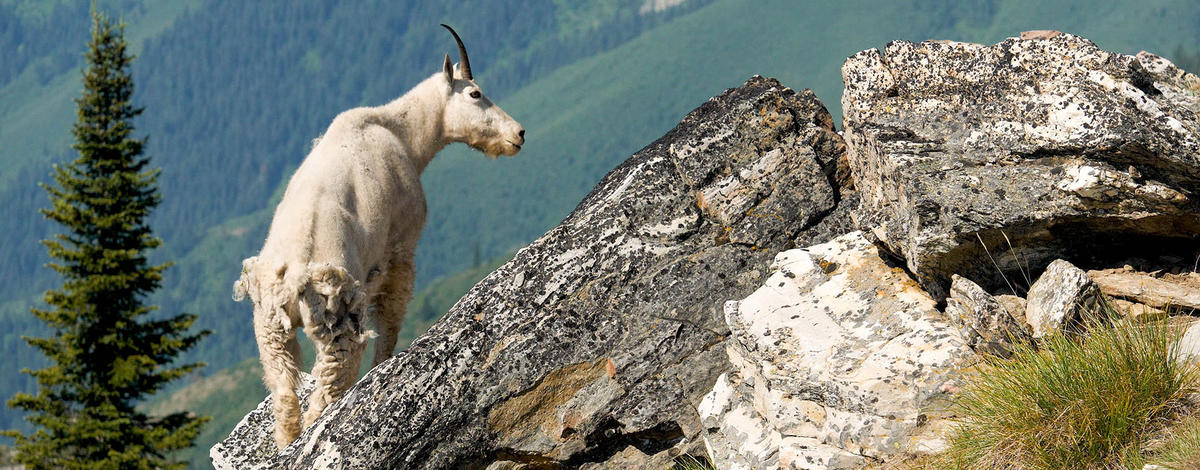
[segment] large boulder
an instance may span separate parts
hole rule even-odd
[[[1103,51],[1090,41],[1070,34],[1040,32],[989,46],[946,41],[892,42],[882,51],[871,49],[851,56],[842,67],[845,90],[842,101],[849,162],[863,203],[856,216],[861,227],[903,258],[920,283],[938,298],[945,298],[951,274],[960,274],[992,290],[1005,285],[1004,279],[1020,280],[1060,257],[1088,267],[1135,255],[1137,251],[1188,253],[1195,249],[1200,228],[1200,206],[1195,195],[1200,191],[1200,79],[1147,52],[1131,56]]]
[[[480,282],[412,346],[370,372],[281,455],[262,449],[271,418],[247,419],[229,439],[213,448],[213,460],[242,468],[508,468],[522,465],[627,468],[638,465],[663,466],[679,452],[702,452],[697,404],[729,366],[722,344],[729,332],[720,315],[723,300],[744,297],[760,285],[775,254],[798,243],[819,243],[845,232],[854,198],[841,199],[844,146],[826,109],[809,90],[795,92],[770,79],[757,77],[714,98],[686,116],[680,125],[609,173],[561,224],[517,253],[514,258]]]
[[[746,470],[766,468],[807,469],[858,468],[899,455],[940,449],[947,429],[945,392],[953,389],[958,372],[977,358],[948,318],[936,309],[934,300],[857,231],[823,244],[784,252],[775,258],[771,275],[762,287],[741,301],[728,304],[725,317],[732,333],[725,345],[735,370],[722,376],[700,407],[707,443],[717,468]]]

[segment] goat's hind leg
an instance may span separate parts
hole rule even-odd
[[[284,448],[300,435],[300,404],[295,390],[299,379],[298,366],[301,360],[298,354],[299,347],[295,333],[257,311],[254,316],[254,327],[264,374],[264,382],[272,397],[272,407],[275,420],[274,439],[280,449]]]
[[[313,328],[306,328],[306,333],[312,338],[316,348],[316,357],[312,371],[317,386],[309,397],[308,406],[304,413],[303,426],[307,428],[314,423],[328,405],[341,397],[356,381],[363,353],[366,347],[366,339],[362,325],[362,311],[351,314],[347,314],[331,328],[323,325]]]

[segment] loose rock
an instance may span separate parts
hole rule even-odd
[[[1013,342],[1027,342],[1032,339],[1031,333],[1024,323],[1024,305],[1015,315],[998,300],[972,281],[954,274],[945,312],[950,321],[955,325],[971,347],[977,352],[1007,357],[1010,355]]]
[[[1081,315],[1086,312],[1094,312],[1100,300],[1100,293],[1086,273],[1065,260],[1055,260],[1047,268],[1030,289],[1027,299],[1026,316],[1034,338],[1041,338],[1059,329],[1065,324],[1079,320]]]

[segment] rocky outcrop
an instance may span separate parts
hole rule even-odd
[[[732,332],[727,347],[734,370],[721,376],[700,408],[710,453],[719,468],[858,468],[938,449],[948,427],[938,395],[957,391],[953,372],[985,354],[1007,355],[1014,341],[1028,342],[1074,321],[1099,301],[1097,287],[1073,262],[1093,266],[1111,265],[1132,256],[1187,255],[1200,247],[1200,204],[1194,196],[1200,188],[1199,79],[1148,53],[1130,56],[1106,53],[1084,38],[1041,30],[991,46],[939,41],[897,42],[852,56],[843,68],[846,151],[860,203],[853,216],[876,246],[854,234],[780,255],[766,284],[747,299],[728,305],[725,318]],[[1019,293],[1029,288],[1028,299],[994,292]],[[892,264],[885,248],[908,272]],[[945,299],[944,314],[933,306]]]
[[[623,468],[665,462],[680,452],[702,452],[697,404],[729,366],[723,346],[728,330],[720,314],[724,299],[743,298],[760,285],[775,254],[798,243],[822,243],[845,231],[854,199],[842,196],[844,144],[834,131],[830,115],[810,91],[795,92],[770,79],[756,77],[693,110],[674,130],[639,152],[606,176],[569,217],[478,284],[410,348],[370,372],[291,446],[278,455],[264,449],[271,418],[262,413],[243,422],[230,438],[213,449],[213,462],[230,468],[509,468],[521,465]]]
[[[857,231],[829,242],[782,253],[775,258],[771,274],[764,285],[744,300],[726,305],[726,320],[732,332],[726,347],[735,371],[722,375],[700,408],[707,444],[717,469],[787,468],[793,469],[857,468],[895,454],[935,449],[946,426],[938,409],[946,400],[939,400],[958,372],[976,357],[929,296],[902,270],[890,263]]]
[[[292,446],[277,455],[271,445],[269,403],[252,413],[212,453],[217,468],[667,468],[675,456],[708,452],[720,468],[856,468],[942,448],[949,423],[946,398],[957,391],[957,372],[984,354],[1008,355],[1013,341],[1029,341],[1073,321],[1104,292],[1121,297],[1131,315],[1158,314],[1189,302],[1199,281],[1184,268],[1200,253],[1200,79],[1151,54],[1113,55],[1074,35],[1040,30],[990,46],[939,41],[899,42],[851,56],[843,68],[844,142],[816,97],[759,76],[711,100],[605,177],[569,217],[473,288],[446,316],[407,350],[369,373]],[[1200,328],[1192,328],[1180,356],[1200,355]],[[1113,269],[1134,258],[1154,267],[1166,259],[1171,269]]]
[[[901,257],[923,286],[940,299],[946,296],[950,275],[960,274],[992,290],[1004,285],[1004,279],[1023,279],[1021,272],[1038,271],[1059,257],[1086,267],[1133,255],[1137,250],[1186,252],[1195,247],[1200,229],[1200,204],[1195,196],[1200,188],[1200,80],[1154,54],[1123,55],[1103,51],[1090,41],[1073,35],[1043,31],[990,46],[945,41],[891,42],[883,51],[867,50],[849,57],[842,70],[846,88],[842,100],[849,162],[863,203],[856,215],[860,226]]]

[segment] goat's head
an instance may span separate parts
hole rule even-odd
[[[445,58],[442,74],[448,86],[449,96],[444,110],[445,136],[453,141],[463,142],[493,158],[501,154],[511,156],[519,152],[525,142],[523,127],[499,107],[484,96],[474,80],[465,48],[457,33],[447,25],[442,24],[454,37],[459,47],[461,67],[457,68],[453,67],[449,54]]]

